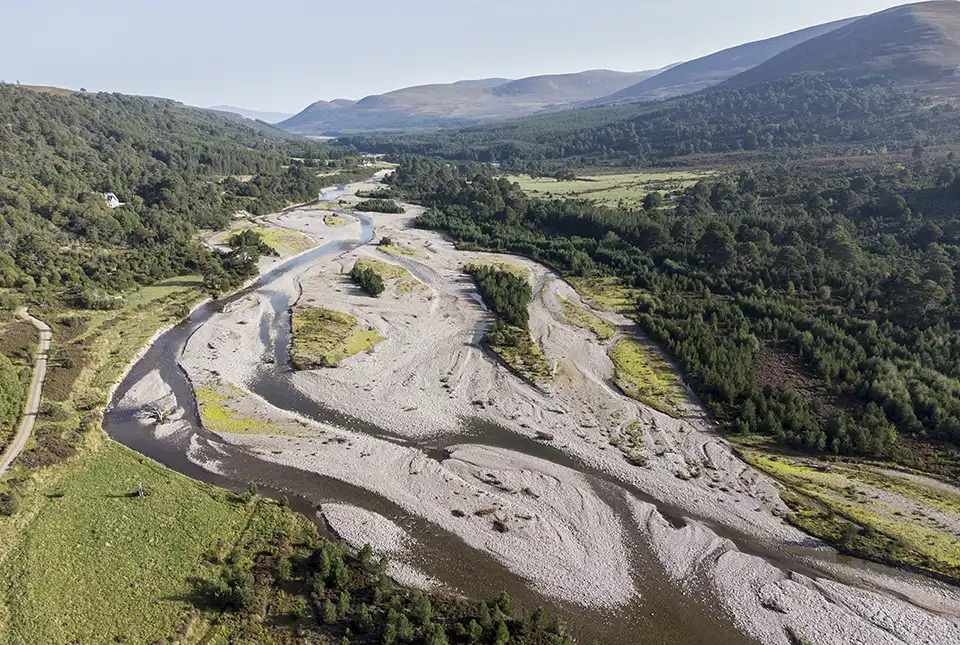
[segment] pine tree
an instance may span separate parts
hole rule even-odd
[[[486,633],[492,630],[493,626],[493,621],[489,607],[486,602],[481,602],[478,613],[478,620],[480,625],[484,631]]]
[[[448,645],[448,640],[444,628],[438,624],[432,623],[426,628],[425,645]]]
[[[510,632],[504,620],[498,617],[494,632],[494,645],[507,645],[510,641]]]
[[[382,645],[396,645],[398,637],[397,628],[394,624],[388,622],[384,629],[381,640]]]
[[[358,613],[355,623],[358,632],[363,633],[369,633],[373,627],[373,620],[370,609],[365,602],[363,603]]]
[[[414,630],[412,625],[408,618],[405,614],[400,614],[397,623],[397,635],[401,641],[406,641],[412,639],[414,634]]]
[[[411,611],[414,618],[420,626],[425,626],[430,623],[432,616],[432,607],[429,599],[425,597],[423,593],[419,590],[415,590],[411,596]]]
[[[471,619],[468,628],[468,639],[470,643],[480,643],[483,637],[484,630],[476,620]]]
[[[362,569],[366,572],[370,572],[372,569],[372,560],[373,552],[370,544],[366,543],[359,552],[358,555]]]
[[[328,599],[324,601],[323,608],[323,622],[328,625],[336,623],[338,618],[337,609],[333,602]]]
[[[345,616],[350,611],[351,601],[351,597],[349,591],[343,590],[345,591],[341,591],[338,601],[337,608],[337,613],[341,616]]]

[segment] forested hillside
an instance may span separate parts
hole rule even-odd
[[[6,84],[0,86],[0,287],[15,288],[35,301],[60,301],[71,305],[97,308],[111,305],[109,294],[188,272],[203,274],[211,287],[228,288],[252,272],[257,258],[253,249],[239,249],[229,254],[212,253],[197,241],[197,229],[223,228],[237,210],[262,213],[314,198],[321,186],[337,183],[338,177],[317,177],[317,160],[348,155],[348,149],[334,151],[307,141],[294,140],[278,130],[160,99],[104,94],[57,95]],[[114,193],[124,205],[109,209],[103,193]]]
[[[439,155],[452,159],[499,162],[518,169],[535,170],[546,161],[640,165],[698,153],[757,151],[788,156],[802,150],[856,154],[910,148],[916,143],[956,138],[960,125],[951,105],[934,105],[930,100],[899,90],[892,82],[879,76],[854,81],[811,74],[775,80],[740,89],[716,89],[650,106],[621,106],[584,109],[453,131],[402,135],[371,134],[340,139],[342,144],[373,152]]]
[[[767,435],[787,447],[828,454],[886,456],[944,473],[960,474],[960,310],[956,305],[954,276],[960,256],[960,182],[954,160],[861,171],[838,167],[813,170],[784,165],[756,169],[701,182],[681,194],[674,207],[637,212],[614,211],[584,202],[531,200],[488,165],[454,166],[440,160],[406,157],[393,180],[395,188],[434,208],[420,219],[421,225],[445,230],[466,246],[525,254],[574,275],[620,277],[619,289],[637,304],[633,314],[649,335],[671,352],[699,394],[731,432]]]

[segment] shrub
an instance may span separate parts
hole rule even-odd
[[[381,188],[371,191],[363,191],[356,193],[359,197],[367,199],[379,199],[383,200],[392,198],[392,191],[388,188]]]
[[[320,576],[314,576],[312,583],[312,590],[315,595],[319,597],[322,596],[326,593],[326,584],[324,579]]]
[[[299,620],[305,617],[307,608],[305,602],[302,598],[298,598],[295,602],[293,607],[291,610],[290,615],[293,620]]]
[[[663,196],[658,190],[647,194],[644,199],[643,202],[644,209],[649,211],[659,208],[664,202]]]
[[[244,611],[250,607],[254,594],[254,579],[252,573],[234,567],[228,570],[216,581],[211,584],[208,590],[208,596],[212,605],[223,610]]]
[[[385,289],[385,284],[380,275],[368,267],[360,267],[355,265],[350,274],[352,279],[371,296],[376,297],[382,294]]]
[[[286,581],[291,579],[293,566],[290,558],[284,557],[279,561],[277,571],[278,579],[281,581]]]
[[[14,491],[10,491],[0,494],[0,515],[5,516],[13,516],[18,512],[20,505],[20,499],[18,494]]]

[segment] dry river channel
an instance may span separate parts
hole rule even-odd
[[[319,511],[326,506],[364,509],[387,519],[414,539],[408,558],[424,576],[450,591],[476,599],[491,598],[504,589],[523,607],[543,606],[566,621],[579,642],[604,644],[715,645],[789,641],[807,632],[777,625],[776,641],[739,611],[720,585],[698,580],[693,565],[686,576],[670,575],[662,557],[645,537],[639,505],[652,509],[670,525],[661,532],[692,541],[704,531],[710,531],[702,556],[719,562],[732,551],[777,570],[778,580],[796,576],[827,581],[826,585],[852,584],[850,570],[900,581],[906,587],[929,584],[913,576],[838,556],[812,541],[772,542],[660,498],[552,443],[535,441],[487,418],[463,416],[460,431],[424,438],[398,433],[307,396],[295,384],[289,361],[290,318],[287,313],[297,295],[273,286],[289,274],[367,245],[374,237],[374,218],[353,211],[341,213],[360,222],[359,238],[330,241],[276,267],[237,294],[201,305],[186,321],[161,335],[133,366],[115,392],[104,420],[104,429],[115,440],[187,476],[233,490],[243,490],[254,480],[265,495],[288,495],[294,508],[317,520],[322,530],[334,535]],[[627,598],[605,607],[547,593],[485,550],[405,507],[384,494],[339,478],[281,463],[241,443],[228,441],[202,427],[192,380],[180,362],[189,340],[220,312],[253,293],[265,299],[272,314],[259,318],[259,339],[273,353],[273,360],[260,366],[248,389],[273,407],[327,426],[421,453],[425,459],[442,463],[463,446],[502,450],[576,474],[609,510],[620,528],[631,590]],[[134,387],[156,374],[166,384],[182,414],[180,431],[168,434],[151,432],[136,409],[121,404]],[[933,595],[946,598],[940,606],[920,608],[897,597],[892,585],[884,589],[889,602],[907,606],[917,632],[927,628],[917,614],[944,621],[942,634],[960,634],[955,617],[941,611],[957,597],[939,588]],[[883,627],[891,642],[923,643],[928,641]],[[825,612],[820,619],[842,639],[840,620]],[[772,596],[769,602],[784,613],[795,610],[788,601]],[[742,613],[754,612],[752,603],[767,601],[745,596]],[[342,197],[347,191],[343,186],[322,196],[326,201]],[[477,345],[489,318],[485,316],[472,338]],[[845,574],[829,575],[824,567],[842,566]],[[736,577],[727,558],[719,570]],[[400,261],[417,277],[420,266]],[[373,457],[365,467],[379,468]]]

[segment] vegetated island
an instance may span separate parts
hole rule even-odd
[[[392,199],[368,199],[359,202],[354,206],[355,210],[363,212],[373,212],[389,214],[403,214],[404,208]]]
[[[352,315],[337,311],[306,305],[296,305],[291,310],[292,328],[291,363],[300,370],[332,367],[336,367],[341,361],[360,352],[371,349],[375,344],[384,340],[373,328],[362,324]]]
[[[529,321],[528,305],[532,297],[532,291],[525,270],[521,266],[522,274],[502,265],[469,263],[463,269],[472,276],[485,304],[498,316],[484,337],[489,346],[509,367],[520,375],[536,383],[548,382],[552,377],[552,369],[546,358],[531,336],[528,325]]]

